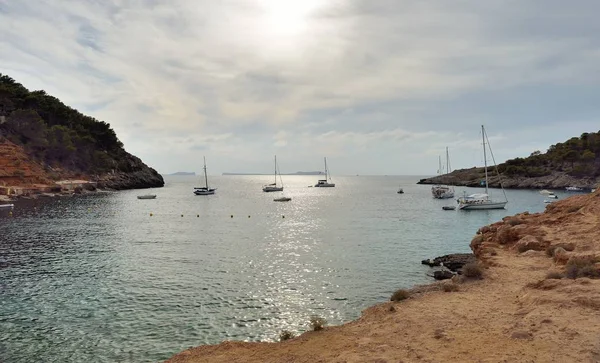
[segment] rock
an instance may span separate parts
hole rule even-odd
[[[480,234],[474,237],[470,243],[470,246],[472,250],[476,250],[483,242],[484,240],[484,236]]]
[[[427,265],[431,267],[435,267],[440,266],[440,263],[435,261],[431,259],[426,259],[421,261],[422,264]]]
[[[446,270],[440,270],[438,271],[434,271],[434,278],[437,280],[442,280],[451,279],[455,274],[450,271]]]
[[[460,254],[451,254],[438,257],[432,260],[423,260],[422,263],[432,266],[440,266],[441,264],[453,272],[457,272],[464,265],[468,263],[476,261],[475,255],[468,253],[464,253]],[[431,263],[424,263],[427,261],[431,261]]]
[[[523,237],[515,244],[515,248],[521,253],[531,250],[537,251],[541,251],[545,249],[545,245],[541,243],[538,238],[535,237],[530,235],[527,235]]]
[[[563,265],[567,263],[570,257],[566,250],[561,247],[557,247],[559,248],[554,249],[553,256],[555,263],[559,264],[563,264]]]
[[[126,154],[124,163],[126,164],[125,171],[121,171],[107,174],[99,177],[97,187],[103,189],[123,190],[126,189],[136,189],[156,187],[164,187],[164,181],[161,175],[155,170],[149,167],[138,158],[130,154]]]

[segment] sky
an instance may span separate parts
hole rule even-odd
[[[322,170],[324,156],[333,175],[435,175],[439,158],[448,146],[453,169],[483,165],[480,126],[485,125],[497,162],[526,155],[582,133],[600,130],[600,3],[596,0],[423,0],[0,0],[0,70],[31,90],[42,89],[80,111],[111,124],[127,150],[162,173],[202,170],[202,156],[206,156],[210,173],[233,172],[270,172],[275,154],[282,172]]]

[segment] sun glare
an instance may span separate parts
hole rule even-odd
[[[297,35],[307,30],[310,17],[319,7],[323,0],[261,0],[265,10],[266,20],[266,25],[269,31],[274,33],[278,36],[292,36]]]

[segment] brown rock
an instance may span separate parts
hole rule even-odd
[[[521,253],[531,250],[537,251],[541,251],[545,248],[544,244],[540,242],[538,238],[535,237],[530,235],[527,235],[523,237],[515,244],[515,248]]]
[[[559,247],[555,249],[554,250],[553,255],[555,263],[559,264],[563,264],[563,265],[567,263],[570,257],[566,250],[563,248]]]

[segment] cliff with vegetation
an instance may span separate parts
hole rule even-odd
[[[481,228],[470,242],[478,262],[463,267],[463,274],[449,280],[394,293],[391,301],[366,309],[358,320],[340,326],[324,327],[315,320],[298,330],[311,330],[297,337],[290,333],[281,334],[282,342],[272,343],[227,342],[188,349],[169,359],[170,363],[214,362],[510,362],[600,362],[600,348],[597,329],[600,325],[600,191],[593,193],[569,198],[549,205],[545,213],[535,214],[524,213]]]
[[[535,150],[529,157],[511,159],[498,166],[500,178],[494,169],[489,169],[489,184],[493,187],[500,187],[500,180],[505,188],[564,188],[570,186],[575,186],[590,189],[596,188],[600,181],[600,132],[596,133],[585,133],[578,137],[574,137],[563,143],[559,143],[550,147],[545,154]],[[484,177],[484,167],[456,170],[449,174],[420,180],[418,184],[447,184],[461,186],[479,186]]]
[[[0,74],[0,187],[19,187],[52,186],[55,182],[65,179],[80,179],[95,182],[100,187],[116,189],[125,189],[164,186],[163,178],[153,169],[144,164],[141,160],[125,151],[122,144],[108,123],[94,119],[81,113],[42,91],[30,91],[10,77]]]

